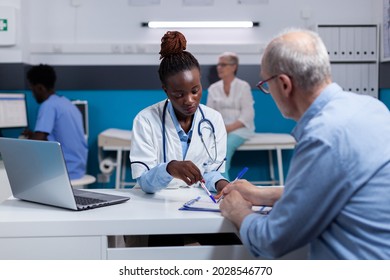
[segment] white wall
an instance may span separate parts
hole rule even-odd
[[[12,3],[20,9],[18,13],[21,23],[18,45],[5,50],[10,53],[19,51],[19,56],[12,56],[17,63],[20,59],[27,63],[74,64],[90,65],[97,64],[159,64],[159,41],[166,30],[144,28],[140,26],[141,22],[153,20],[251,20],[260,22],[260,27],[249,29],[181,29],[188,41],[188,50],[194,53],[202,64],[215,63],[217,54],[226,50],[237,51],[240,55],[241,63],[250,64],[259,64],[260,53],[266,42],[282,29],[290,26],[314,28],[318,24],[379,24],[381,19],[380,12],[382,0],[265,0],[266,4],[252,5],[242,5],[236,0],[215,0],[212,6],[184,7],[181,0],[160,0],[160,5],[144,6],[131,6],[129,0],[19,0],[10,1],[0,0],[0,6],[2,2]],[[306,13],[308,17],[303,17],[301,13]],[[5,62],[0,55],[0,63]],[[4,53],[4,48],[0,48],[0,52]]]
[[[16,20],[15,24],[16,28],[16,44],[12,46],[0,46],[0,63],[7,63],[22,62],[22,55],[23,51],[22,49],[24,45],[23,42],[21,29],[22,25],[20,17],[20,13],[21,9],[20,4],[20,0],[0,0],[0,12],[2,7],[10,7],[15,8],[16,12]]]

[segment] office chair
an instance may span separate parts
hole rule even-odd
[[[79,109],[81,113],[83,118],[83,122],[84,134],[86,140],[88,143],[89,129],[89,124],[88,105],[88,101],[82,100],[72,100],[72,103]],[[93,183],[96,182],[96,178],[94,176],[87,174],[85,174],[82,178],[73,180],[71,180],[71,183],[72,187],[77,188],[83,188],[88,185]]]

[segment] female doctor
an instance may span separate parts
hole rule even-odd
[[[215,110],[200,104],[202,92],[200,69],[198,61],[190,52],[186,51],[186,39],[182,33],[175,31],[169,31],[163,36],[161,43],[159,75],[163,87],[168,99],[143,109],[135,118],[133,124],[133,133],[130,154],[132,176],[146,193],[154,193],[164,188],[188,186],[198,184],[201,180],[205,180],[206,186],[210,191],[219,192],[228,182],[221,174],[225,168],[226,144],[226,129],[221,115]]]

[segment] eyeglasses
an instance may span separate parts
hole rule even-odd
[[[256,84],[256,87],[262,91],[262,92],[266,94],[270,94],[268,83],[271,80],[277,77],[279,75],[275,75],[265,80],[261,81]]]
[[[229,65],[236,65],[233,63],[219,63],[218,62],[217,67],[225,67]]]

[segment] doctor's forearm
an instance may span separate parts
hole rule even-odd
[[[173,178],[167,171],[166,173],[166,164],[161,164],[157,166],[144,173],[138,178],[137,179],[137,183],[138,183],[144,192],[148,193],[154,193],[166,187],[170,183]]]

